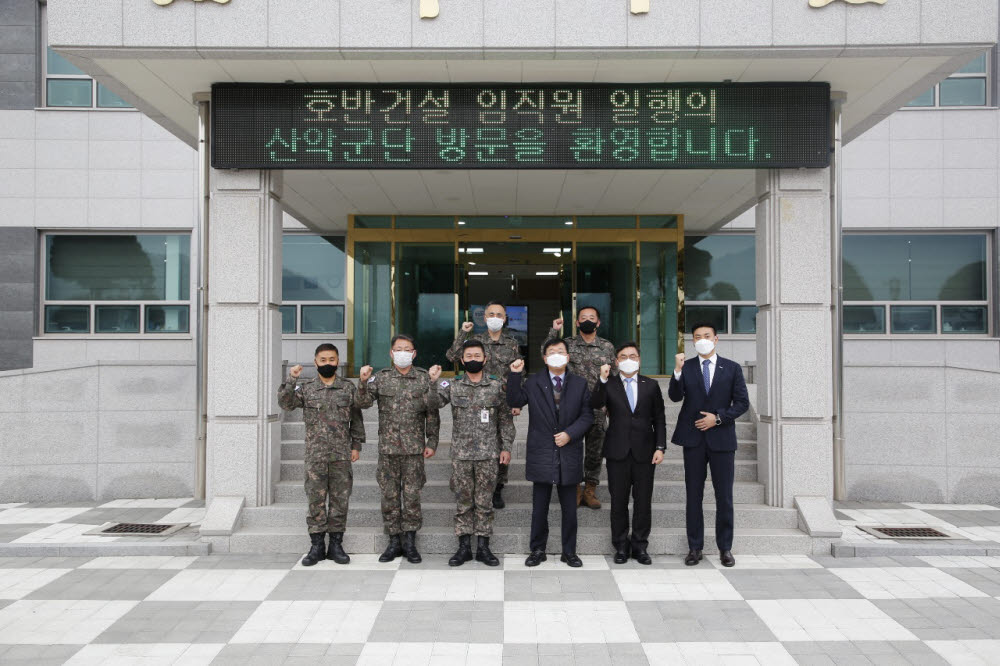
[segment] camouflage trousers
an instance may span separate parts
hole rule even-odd
[[[426,481],[423,455],[392,455],[380,454],[378,459],[376,478],[382,494],[381,507],[385,533],[390,535],[419,530],[422,526],[421,503],[421,491]]]
[[[498,464],[497,459],[475,460],[462,460],[452,459],[453,471],[449,486],[456,496],[455,533],[461,535],[491,536],[494,514],[492,503],[492,495],[497,484]]]
[[[509,478],[509,464],[499,464],[497,480],[497,486],[503,485],[503,486],[507,485]],[[516,429],[515,431],[514,437],[516,440]]]
[[[594,410],[594,422],[585,435],[584,482],[598,484],[602,465],[602,453],[606,429],[606,414],[604,410]]]
[[[305,464],[305,491],[308,504],[307,523],[308,533],[344,532],[346,528],[349,500],[353,484],[352,463],[348,461],[307,460]]]

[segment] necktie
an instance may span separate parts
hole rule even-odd
[[[555,387],[555,391],[557,392],[561,392],[562,384],[562,377],[560,376],[556,376],[554,377]]]
[[[628,399],[631,411],[635,412],[636,402],[633,384],[634,378],[626,378],[626,392]]]
[[[703,376],[706,393],[710,392],[711,382],[710,365],[711,361],[707,359],[702,362],[703,368]]]

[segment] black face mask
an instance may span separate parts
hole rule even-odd
[[[484,366],[484,362],[476,360],[471,360],[463,362],[463,366],[466,371],[473,374],[478,373],[482,371]]]
[[[578,323],[578,328],[582,333],[586,334],[590,334],[596,331],[597,327],[598,327],[597,323],[589,320]]]
[[[328,379],[332,377],[336,374],[338,366],[333,364],[326,364],[317,366],[317,370],[320,376]]]

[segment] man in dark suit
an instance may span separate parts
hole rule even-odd
[[[606,458],[609,491],[611,495],[611,524],[612,542],[615,548],[614,563],[625,564],[630,555],[642,565],[653,563],[647,552],[652,513],[651,509],[655,466],[662,462],[666,445],[664,400],[659,384],[654,380],[639,374],[640,358],[637,342],[628,342],[616,348],[616,358],[620,375],[610,379],[611,366],[605,363],[600,370],[600,379],[592,395],[590,405],[594,409],[607,408],[609,421],[601,454]],[[629,494],[633,497],[632,533],[629,538]]]
[[[704,538],[703,499],[706,468],[710,469],[716,501],[716,543],[720,551],[720,560],[724,566],[731,567],[736,563],[731,551],[734,525],[733,507],[734,460],[737,443],[735,420],[749,409],[749,400],[741,365],[716,355],[717,333],[713,325],[699,323],[692,327],[693,342],[698,356],[685,362],[684,354],[677,354],[675,371],[668,388],[669,398],[675,402],[684,400],[671,442],[683,447],[686,491],[686,523],[689,551],[684,561],[689,567],[701,561]]]
[[[543,357],[547,369],[531,376],[522,384],[523,360],[519,359],[511,364],[507,382],[507,400],[510,407],[519,409],[529,404],[529,420],[526,451],[526,479],[533,482],[533,506],[530,539],[531,552],[525,563],[529,567],[536,566],[545,560],[548,535],[548,511],[553,485],[558,493],[562,515],[562,561],[575,568],[583,565],[576,552],[577,523],[576,502],[577,487],[583,478],[584,437],[594,418],[590,404],[590,393],[585,378],[565,372],[569,358],[565,342],[561,339],[550,339],[543,346]]]

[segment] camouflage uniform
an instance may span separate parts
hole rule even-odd
[[[419,530],[422,525],[420,492],[426,481],[423,453],[425,447],[437,450],[440,427],[440,419],[437,409],[428,409],[427,394],[431,382],[426,370],[414,366],[404,375],[393,366],[374,373],[368,380],[360,385],[358,398],[360,407],[365,410],[378,401],[379,419],[379,454],[376,477],[382,492],[381,506],[385,533],[390,535]]]
[[[605,364],[611,365],[611,375],[615,375],[618,371],[614,346],[610,341],[597,336],[592,343],[586,342],[581,335],[565,338],[569,356],[568,371],[581,376],[587,380],[589,390],[593,392],[600,377],[600,367]],[[594,420],[585,437],[584,479],[586,483],[598,484],[601,469],[602,453],[606,427],[606,409],[594,410]],[[559,329],[550,329],[549,338],[559,337]]]
[[[472,382],[467,375],[461,375],[453,381],[439,380],[436,387],[431,387],[428,397],[428,406],[440,408],[451,402],[454,425],[451,450],[453,470],[450,486],[456,496],[455,535],[491,536],[493,519],[492,495],[495,487],[498,470],[497,460],[502,451],[509,451],[514,438],[513,418],[505,397],[505,384],[493,376],[486,375],[477,383]],[[483,417],[484,411],[488,415],[484,423]]]
[[[350,382],[337,377],[329,387],[319,379],[294,379],[289,376],[278,389],[278,403],[280,408],[287,411],[302,407],[305,426],[305,488],[308,504],[307,524],[309,533],[345,532],[349,501],[353,483],[351,450],[361,451],[366,436],[358,399],[358,389]]]
[[[499,339],[494,342],[488,332],[474,334],[470,332],[460,331],[452,345],[446,353],[447,359],[452,362],[460,362],[462,353],[462,346],[465,341],[472,339],[478,340],[484,344],[487,358],[484,365],[483,373],[499,378],[505,386],[506,380],[510,370],[510,366],[514,361],[522,358],[517,340],[505,330],[502,330]],[[497,480],[497,485],[507,485],[509,465],[500,463]]]

